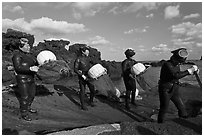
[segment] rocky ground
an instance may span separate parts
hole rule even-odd
[[[103,135],[112,134],[124,134],[128,135],[133,134],[147,135],[151,134],[161,134],[165,135],[182,134],[186,135],[193,134],[202,134],[202,117],[200,113],[201,105],[201,91],[198,87],[190,86],[181,87],[181,92],[187,107],[188,112],[192,117],[188,119],[179,119],[177,115],[177,111],[174,105],[170,104],[169,110],[165,124],[158,124],[150,117],[153,115],[158,113],[159,104],[157,92],[142,92],[143,100],[137,101],[137,106],[131,105],[131,110],[127,111],[124,106],[124,102],[115,102],[104,97],[97,96],[94,101],[96,105],[95,107],[88,106],[89,111],[84,111],[80,110],[79,103],[77,79],[75,79],[53,84],[43,84],[43,87],[39,82],[38,92],[32,106],[39,111],[38,114],[32,114],[33,121],[29,122],[26,122],[20,118],[18,107],[18,103],[13,91],[3,93],[2,98],[2,128],[5,132],[6,129],[16,130],[22,134],[93,134],[105,134]],[[115,123],[120,124],[120,129],[115,130],[109,125]],[[89,127],[92,126],[103,125],[105,124],[109,124],[102,128],[105,130],[100,131],[101,127]],[[21,132],[26,131],[28,132]]]

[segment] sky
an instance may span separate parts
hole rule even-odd
[[[60,39],[69,40],[71,44],[78,43],[82,43],[97,49],[101,52],[102,59],[113,61],[121,61],[125,59],[124,51],[128,48],[133,48],[136,53],[133,59],[140,61],[152,61],[165,59],[169,59],[171,55],[170,51],[184,46],[189,51],[189,55],[188,59],[199,59],[202,55],[202,2],[121,2],[2,2],[2,31],[5,32],[9,28],[25,32],[34,35],[35,39],[34,46],[46,39]]]

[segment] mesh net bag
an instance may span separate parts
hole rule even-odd
[[[48,63],[46,63],[41,66],[40,67],[37,73],[37,75],[40,79],[41,80],[45,83],[51,83],[59,80],[65,78],[69,77],[71,74],[71,70],[67,63],[65,61],[61,60],[57,60],[53,61],[49,61]]]

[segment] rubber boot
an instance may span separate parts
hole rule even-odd
[[[85,111],[88,111],[88,109],[85,105],[81,105],[81,109]]]
[[[165,111],[160,110],[158,116],[157,122],[160,123],[164,123],[165,115]]]
[[[131,104],[135,105],[136,107],[135,98],[135,93],[136,92],[132,91],[131,100]]]
[[[84,94],[82,94],[84,93],[80,94],[80,99],[81,105],[81,109],[87,111],[89,109],[85,106],[84,99]]]
[[[29,112],[32,113],[37,113],[37,110],[32,108],[29,106],[28,109]]]
[[[127,90],[129,91],[126,91],[125,104],[126,109],[129,110],[130,110],[129,101],[130,103],[130,95],[131,91]]]
[[[28,111],[31,113],[37,113],[37,110],[32,108],[31,107],[32,101],[33,103],[34,98],[32,98],[29,100],[28,107]]]
[[[94,93],[90,93],[89,105],[92,107],[95,107],[96,106],[93,101],[94,97]]]
[[[93,101],[89,101],[89,105],[92,107],[95,107],[96,106]]]
[[[32,121],[31,117],[29,115],[27,110],[21,110],[21,116],[24,120],[28,121]]]
[[[127,97],[125,100],[125,107],[128,111],[129,109],[130,111],[129,100]]]

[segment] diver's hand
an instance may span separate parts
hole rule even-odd
[[[87,77],[84,75],[82,75],[82,78],[85,80],[87,80]]]
[[[29,68],[31,69],[29,70],[36,72],[40,69],[39,68],[38,66],[33,66]]]
[[[192,74],[193,76],[194,72],[198,71],[198,67],[195,65],[194,65],[190,68],[186,70],[188,71],[191,76]]]

